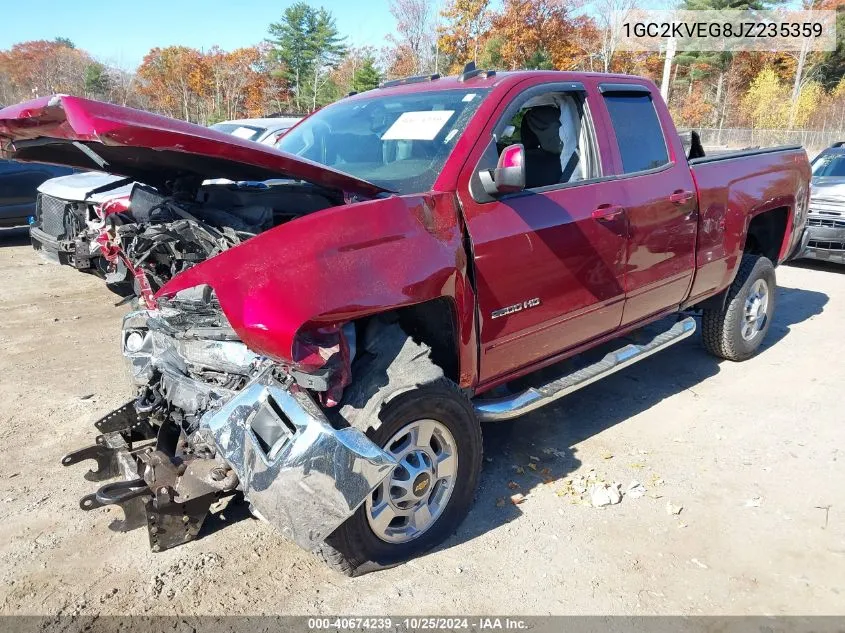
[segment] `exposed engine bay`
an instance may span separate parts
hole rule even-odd
[[[118,293],[135,293],[144,306],[151,306],[154,293],[175,275],[240,243],[261,232],[319,210],[345,203],[337,191],[302,182],[278,181],[267,183],[207,183],[197,188],[188,181],[179,182],[166,193],[149,186],[100,173],[106,184],[76,200],[55,195],[75,196],[71,186],[49,188],[38,196],[36,225],[33,229],[33,245],[54,260],[102,276]],[[90,174],[77,174],[64,180],[84,178]]]
[[[145,306],[152,307],[154,293],[170,279],[190,267],[241,243],[259,233],[307,214],[344,203],[337,193],[310,184],[292,182],[284,184],[205,185],[196,192],[175,190],[171,195],[163,195],[154,188],[135,183],[126,202],[118,199],[99,205],[103,224],[96,239],[104,256],[111,264],[113,271],[124,266],[134,282],[135,293]]]

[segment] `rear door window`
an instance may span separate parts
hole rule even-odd
[[[662,129],[650,95],[646,93],[608,93],[604,95],[605,101],[615,133],[625,173],[634,173],[658,168],[669,163],[667,149]]]

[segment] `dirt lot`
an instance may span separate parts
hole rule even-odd
[[[243,506],[225,509],[194,543],[156,555],[149,552],[145,530],[116,535],[106,528],[119,511],[80,512],[77,500],[97,486],[83,480],[84,466],[60,467],[62,454],[93,442],[95,421],[130,396],[118,348],[119,321],[124,311],[99,279],[41,262],[19,234],[0,235],[0,601],[0,614],[152,613],[406,614],[421,613],[798,614],[845,613],[845,417],[842,396],[845,379],[845,270],[821,266],[780,268],[777,315],[762,354],[745,364],[717,363],[705,353],[696,337],[516,423],[485,427],[485,470],[474,508],[458,533],[439,550],[402,567],[352,580],[336,574],[259,522],[246,517]],[[566,479],[589,474],[628,486],[632,479],[644,483],[648,494],[603,509],[573,503]],[[529,498],[518,507],[499,501],[512,495],[511,481]],[[667,513],[667,503],[683,507],[679,515]]]

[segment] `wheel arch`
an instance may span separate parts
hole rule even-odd
[[[372,319],[396,322],[414,340],[427,346],[431,351],[431,360],[443,370],[443,375],[457,384],[461,384],[461,338],[457,307],[453,297],[444,296],[422,302],[381,311],[352,321],[362,343]]]
[[[778,206],[760,212],[751,217],[745,236],[742,252],[746,254],[755,254],[765,256],[777,266],[785,243],[788,238],[787,229],[789,221],[792,215],[791,206]]]

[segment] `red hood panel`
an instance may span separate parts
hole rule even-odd
[[[0,110],[0,156],[10,159],[57,164],[86,169],[95,169],[129,177],[148,184],[159,186],[178,177],[193,176],[203,180],[217,178],[258,181],[282,178],[290,178],[369,197],[386,191],[376,185],[321,165],[272,148],[193,124],[142,111],[72,96],[55,95],[26,102]]]

